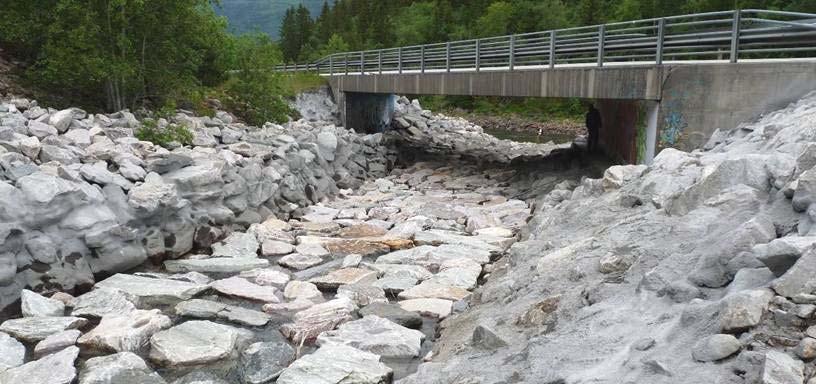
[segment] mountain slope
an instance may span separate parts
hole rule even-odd
[[[317,17],[325,0],[221,0],[221,4],[215,7],[216,13],[227,18],[232,32],[237,33],[260,31],[269,34],[274,39],[278,39],[280,26],[285,12],[289,7],[303,4],[309,9],[312,16]]]

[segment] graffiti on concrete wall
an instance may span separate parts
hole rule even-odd
[[[688,125],[686,120],[682,113],[683,109],[682,101],[687,97],[685,90],[671,90],[665,98],[662,106],[663,112],[663,122],[660,134],[659,141],[660,146],[665,147],[674,146],[678,141]]]

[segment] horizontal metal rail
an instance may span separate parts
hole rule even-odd
[[[727,60],[734,63],[742,59],[802,57],[816,58],[816,14],[751,9],[683,15],[529,33],[364,51],[336,53],[311,63],[276,66],[273,70],[284,72],[307,71],[325,75],[363,75],[389,73],[507,70],[524,70],[583,64],[601,67],[607,63],[661,64],[666,61]]]

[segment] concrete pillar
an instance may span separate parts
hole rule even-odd
[[[653,101],[644,101],[643,104],[645,105],[647,112],[645,138],[645,150],[644,157],[638,161],[642,164],[651,165],[656,154],[659,109],[660,103]]]
[[[373,133],[382,132],[389,129],[396,105],[396,97],[392,94],[361,93],[351,92],[342,92],[343,103],[339,105],[344,126],[359,133]]]

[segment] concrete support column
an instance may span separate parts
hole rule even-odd
[[[392,119],[396,105],[396,97],[392,94],[365,93],[349,92],[342,92],[343,104],[339,105],[343,119],[344,126],[358,133],[372,133],[383,132],[390,128],[390,123]]]
[[[644,157],[638,161],[643,164],[650,165],[653,161],[656,154],[658,119],[660,106],[660,102],[650,101],[642,102],[646,109],[646,119],[645,142],[645,150]]]

